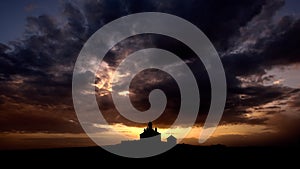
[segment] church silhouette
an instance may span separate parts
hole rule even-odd
[[[164,151],[168,150],[177,144],[177,139],[173,136],[171,135],[165,139],[168,141],[162,141],[161,138],[161,134],[156,127],[154,129],[152,122],[149,122],[146,129],[145,127],[143,131],[140,135],[139,133],[140,139],[138,140],[122,140],[120,144],[113,145],[109,145],[105,146],[105,149],[109,150],[111,152],[116,152],[116,154],[131,157],[146,157],[155,155],[159,151],[165,152]]]
[[[172,135],[166,138],[167,142],[161,141],[161,133],[159,133],[156,127],[153,130],[153,126],[152,122],[149,122],[147,128],[144,128],[144,130],[140,135],[140,140],[125,140],[121,141],[122,146],[123,145],[140,144],[146,145],[149,144],[168,144],[173,145],[177,144],[177,139]]]
[[[149,122],[147,127],[148,128],[144,129],[143,133],[140,134],[140,139],[152,137],[156,138],[155,139],[154,141],[161,141],[161,133],[158,132],[156,127],[155,130],[152,128],[152,122]]]

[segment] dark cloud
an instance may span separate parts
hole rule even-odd
[[[283,17],[280,21],[275,27],[272,31],[270,37],[264,37],[258,40],[252,48],[256,50],[252,50],[245,52],[236,54],[232,54],[224,57],[223,60],[224,65],[229,71],[238,75],[242,75],[257,74],[264,73],[264,69],[270,69],[274,66],[291,64],[300,62],[299,58],[300,52],[296,45],[299,44],[300,20],[295,20],[290,17]],[[285,25],[283,30],[281,27],[282,24]]]
[[[72,107],[71,88],[72,69],[79,51],[83,43],[77,37],[73,36],[78,29],[76,23],[68,17],[71,10],[66,4],[65,16],[66,21],[65,25],[60,25],[57,19],[46,15],[42,15],[37,17],[29,17],[27,20],[26,31],[25,29],[23,40],[10,42],[9,45],[10,51],[7,46],[1,45],[0,61],[1,60],[0,74],[1,86],[0,84],[2,105],[1,112],[1,127],[1,131],[17,131],[40,132],[83,132],[79,124],[70,122],[71,121],[77,121]],[[59,116],[55,115],[57,111],[62,113]],[[72,16],[77,12],[73,11]],[[29,107],[34,107],[29,110],[28,112]]]
[[[166,5],[161,4],[159,9],[160,11],[174,14],[184,18],[188,20],[199,27],[209,38],[220,51],[228,47],[228,41],[230,37],[236,34],[239,34],[239,28],[244,25],[256,15],[260,12],[265,1],[240,1],[232,0],[227,2],[219,1],[194,1],[190,3],[179,1],[173,1]],[[190,14],[193,13],[193,15]]]
[[[181,42],[172,38],[166,36],[149,34],[142,35],[131,37],[124,40],[119,43],[110,51],[105,55],[104,61],[112,67],[110,71],[114,71],[114,67],[115,69],[125,57],[141,49],[148,48],[153,48],[153,47],[167,50],[175,54],[185,61],[194,73],[200,90],[200,97],[201,103],[199,111],[202,115],[206,116],[210,105],[210,85],[207,73],[202,63],[195,53],[188,47]],[[162,115],[154,122],[161,127],[168,127],[173,123],[179,111],[180,103],[180,94],[178,93],[179,89],[173,78],[168,74],[158,70],[153,70],[149,69],[149,70],[138,73],[131,82],[130,89],[131,94],[130,97],[133,104],[138,110],[143,111],[147,110],[150,106],[148,98],[151,91],[156,88],[161,89],[165,92],[168,101],[166,109]],[[112,123],[117,123],[121,122],[128,125],[144,126],[146,124],[138,124],[128,120],[119,114],[112,103],[110,92],[102,88],[98,90],[99,95],[106,93],[110,94],[106,97],[102,97],[98,98],[100,106],[103,110],[107,120]],[[95,83],[102,83],[101,79],[108,79],[108,73],[98,72],[99,77]],[[105,83],[104,88],[105,88],[109,85]],[[203,122],[201,118],[198,123]]]
[[[240,28],[240,33],[237,37],[233,35],[231,40],[234,41],[230,49],[222,54],[222,60],[225,70],[228,82],[228,95],[226,107],[223,118],[223,123],[237,123],[264,124],[269,121],[269,117],[256,119],[252,118],[250,119],[244,116],[246,114],[250,112],[246,109],[253,108],[261,108],[268,114],[274,114],[289,110],[282,110],[277,107],[269,108],[270,110],[261,107],[262,105],[276,101],[282,101],[294,96],[296,91],[290,88],[278,85],[268,86],[263,86],[263,81],[269,81],[273,80],[274,76],[265,76],[267,71],[277,66],[286,66],[292,64],[299,64],[299,49],[296,47],[300,40],[299,33],[299,19],[289,16],[285,16],[276,21],[273,18],[275,13],[284,4],[283,1],[267,1],[265,5],[263,6],[262,11],[244,26]],[[283,102],[277,102],[278,106],[286,105],[289,103]]]
[[[255,107],[265,109],[260,106],[274,101],[287,99],[296,94],[294,90],[284,86],[262,86],[262,80],[272,80],[272,76],[264,77],[266,71],[273,67],[299,63],[300,21],[297,17],[288,16],[282,17],[278,22],[273,20],[273,16],[285,3],[280,0],[273,1],[267,0],[251,0],[207,1],[203,0],[195,1],[185,1],[175,0],[165,1],[151,0],[115,1],[103,0],[99,1],[87,0],[76,4],[67,2],[63,4],[61,16],[57,18],[45,15],[28,18],[24,35],[19,41],[13,41],[6,45],[0,43],[0,93],[1,131],[24,130],[30,131],[65,132],[81,132],[80,126],[76,121],[71,95],[72,71],[77,56],[85,41],[97,30],[108,22],[125,15],[140,12],[155,11],[173,14],[186,19],[200,28],[212,42],[221,56],[226,73],[228,89],[228,95],[225,112],[223,118],[223,123],[268,124],[269,118],[248,118],[243,115],[249,113],[248,109]],[[135,37],[131,37],[115,46],[107,55],[105,59],[112,71],[126,55],[144,48],[155,47],[168,50],[181,57],[188,65],[195,74],[200,89],[201,103],[197,124],[201,125],[205,119],[210,105],[210,86],[207,74],[201,62],[187,46],[169,37],[154,35],[142,35]],[[158,72],[152,70],[140,73],[135,79],[130,90],[136,94],[132,99],[134,105],[139,109],[145,109],[149,106],[147,98],[150,91],[155,87],[162,88],[169,97],[167,110],[156,122],[167,126],[172,123],[177,114],[179,96],[177,87],[173,80],[164,74],[156,75]],[[102,96],[99,105],[104,111],[105,117],[112,123],[122,122],[128,125],[140,125],[127,120],[116,111],[113,104],[108,90],[102,89],[107,95]],[[161,84],[152,85],[147,79],[155,79],[163,79]],[[250,79],[250,76],[254,76],[258,79],[246,85],[242,79]],[[104,80],[109,77],[105,74],[98,77],[97,82]],[[270,114],[276,114],[273,109],[279,109],[275,106],[268,108]],[[296,96],[291,106],[299,106]],[[23,104],[14,110],[13,105]],[[285,105],[287,103],[277,103]],[[30,109],[25,107],[35,107]],[[55,112],[60,111],[59,115]]]
[[[262,39],[259,43],[258,41],[257,46],[261,46],[265,49],[263,53],[265,55],[266,59],[270,63],[264,63],[267,68],[267,64],[272,65],[285,65],[295,63],[299,63],[300,50],[297,47],[300,42],[300,38],[299,34],[300,30],[300,21],[299,19],[293,22],[289,23],[281,23],[284,22],[290,22],[288,21],[283,21],[287,18],[283,18],[279,24],[279,27],[283,24],[285,25],[287,24],[291,26],[285,26],[286,31],[280,32],[276,32],[276,35],[271,39]]]
[[[3,53],[7,50],[10,49],[7,45],[0,43],[0,52]]]
[[[299,57],[300,53],[298,48],[296,47],[300,39],[299,35],[300,29],[300,20],[290,16],[284,16],[277,22],[272,21],[273,15],[282,5],[282,1],[270,1],[259,15],[249,22],[245,27],[241,28],[241,36],[236,39],[236,43],[232,48],[240,48],[237,50],[233,50],[228,54],[224,54],[222,60],[226,70],[226,72],[234,74],[237,76],[246,76],[256,74],[264,74],[266,69],[270,69],[274,66],[294,64],[299,62]]]
[[[254,87],[238,87],[230,90],[228,96],[225,110],[222,119],[222,124],[235,123],[262,124],[267,124],[270,118],[266,116],[265,117],[261,116],[249,118],[245,115],[253,112],[249,108],[255,109],[255,112],[262,112],[267,115],[268,114],[273,114],[277,113],[279,114],[284,111],[281,106],[290,104],[287,102],[290,97],[295,95],[299,91],[296,89],[292,89],[288,87],[278,86],[266,86],[258,85]],[[272,102],[276,102],[269,106],[261,107],[267,104]]]
[[[154,121],[155,124],[158,124],[159,127],[169,127],[175,121],[180,108],[180,95],[179,88],[175,80],[168,74],[160,70],[154,69],[147,69],[137,74],[132,81],[130,85],[130,90],[131,94],[129,95],[132,103],[135,108],[140,111],[145,111],[149,109],[151,105],[148,98],[151,91],[155,89],[159,89],[163,90],[167,98],[167,102],[165,110],[159,118]],[[147,124],[141,124],[128,120],[120,114],[116,109],[113,104],[113,100],[112,99],[110,91],[107,96],[103,97],[98,97],[98,102],[101,109],[105,118],[106,118],[109,123],[122,123],[126,125],[143,126]]]

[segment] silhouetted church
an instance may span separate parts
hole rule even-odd
[[[117,152],[129,157],[147,157],[152,156],[157,154],[157,152],[161,150],[164,151],[168,150],[176,145],[177,141],[177,140],[174,136],[170,135],[170,136],[166,138],[166,142],[161,140],[161,135],[165,136],[163,135],[165,134],[158,133],[157,128],[153,128],[152,123],[153,122],[149,122],[147,128],[144,128],[144,130],[140,135],[140,139],[138,140],[122,140],[120,144],[112,145],[107,145],[106,148],[112,152]]]
[[[153,129],[152,122],[149,122],[148,125],[140,135],[140,140],[127,140],[121,141],[121,145],[126,146],[144,146],[151,145],[155,144],[155,146],[172,145],[170,146],[176,145],[177,141],[177,140],[174,136],[170,135],[167,139],[167,142],[165,142],[161,141],[161,132],[160,134],[157,130],[157,128]]]
[[[160,134],[157,130],[157,128],[155,128],[155,131],[152,126],[152,122],[149,122],[147,127],[148,128],[144,129],[143,133],[140,134],[140,139],[152,137],[156,136],[155,139],[156,137],[155,141],[159,141],[160,143],[161,139],[161,132]]]

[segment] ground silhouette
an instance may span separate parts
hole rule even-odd
[[[151,157],[139,159],[138,160],[146,161],[161,160],[171,165],[182,162],[195,163],[195,164],[199,163],[202,165],[213,164],[232,163],[232,165],[239,163],[250,165],[255,165],[266,164],[270,166],[279,164],[287,166],[291,166],[294,165],[299,166],[298,161],[299,156],[298,155],[300,147],[227,147],[222,145],[206,146],[196,146],[185,144],[179,144],[168,151],[159,155]],[[0,151],[0,158],[3,163],[13,160],[21,164],[29,164],[39,162],[46,164],[68,164],[72,165],[77,164],[82,164],[101,165],[101,162],[121,160],[129,161],[136,160],[135,158],[128,158],[115,155],[108,152],[100,147],[80,147],[78,148],[67,148],[47,149],[25,150],[10,150]]]

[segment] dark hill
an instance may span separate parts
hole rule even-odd
[[[228,163],[259,164],[263,163],[272,165],[277,164],[291,165],[295,164],[297,165],[299,157],[300,147],[228,147],[220,145],[210,146],[195,146],[183,144],[179,144],[170,150],[162,154],[156,156],[137,160],[148,161],[154,161],[161,160],[171,164],[183,162],[207,164],[221,164],[225,162]],[[46,149],[24,150],[4,150],[0,151],[0,156],[2,163],[12,160],[16,162],[16,164],[32,164],[37,162],[45,164],[67,164],[71,165],[82,164],[89,164],[96,165],[106,161],[114,161],[123,160],[131,161],[136,159],[125,158],[110,153],[99,147],[82,147],[80,148],[68,148]]]

